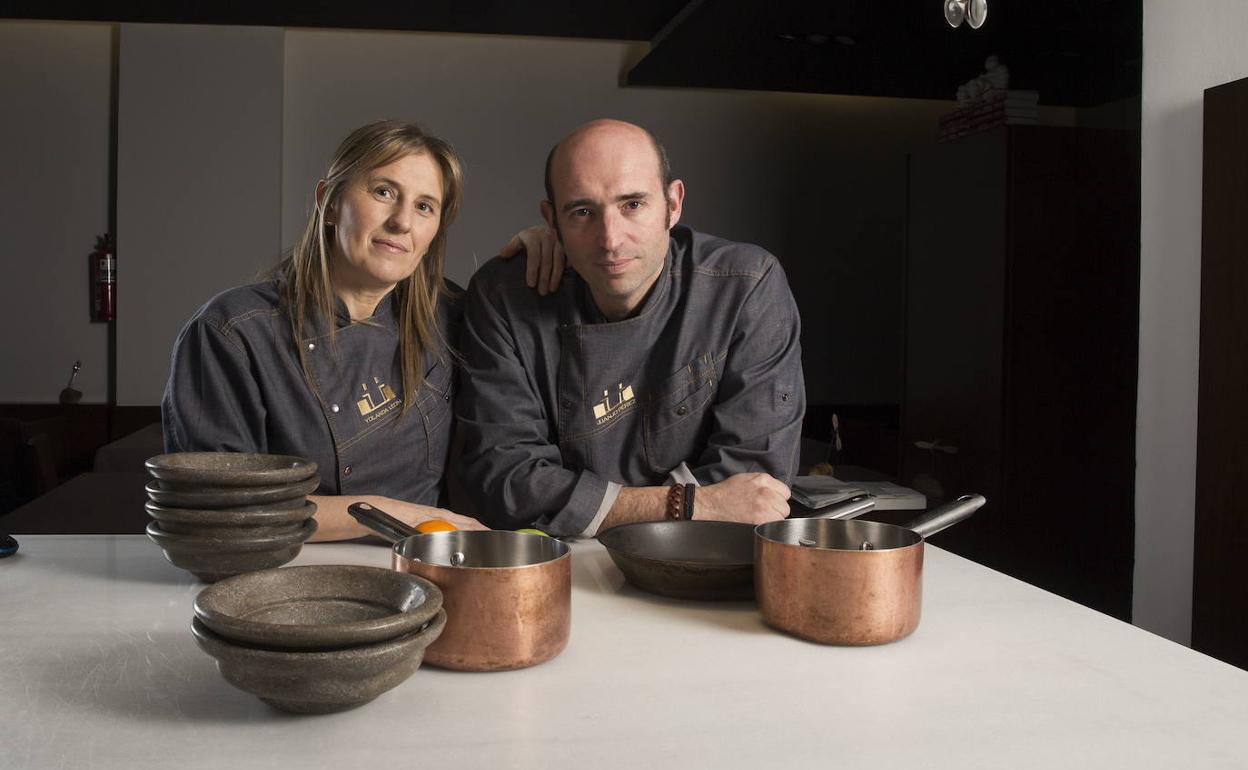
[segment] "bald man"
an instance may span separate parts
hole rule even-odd
[[[665,150],[648,130],[621,121],[601,120],[581,126],[552,149],[548,158],[542,215],[559,236],[570,266],[556,292],[542,296],[527,288],[523,262],[494,259],[481,268],[470,282],[465,310],[463,387],[456,406],[465,445],[459,469],[477,516],[498,528],[536,527],[555,535],[591,536],[607,528],[636,521],[687,518],[763,523],[788,516],[788,484],[795,474],[805,397],[800,356],[798,312],[777,258],[758,247],[724,240],[679,225],[686,189],[672,177]]]

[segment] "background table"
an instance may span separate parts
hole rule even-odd
[[[162,426],[156,421],[128,435],[100,447],[94,454],[93,469],[100,472],[144,472],[146,459],[164,453]]]
[[[9,513],[0,517],[0,531],[16,534],[28,533],[51,534],[142,534],[150,520],[144,507],[147,498],[145,488],[149,478],[146,472],[140,470],[136,472],[83,473]]]
[[[202,586],[165,562],[156,546],[137,536],[26,536],[18,555],[0,562],[0,767],[75,768],[376,768],[406,766],[453,768],[784,768],[1139,768],[1244,768],[1248,760],[1248,673],[932,547],[927,549],[924,618],[914,636],[890,645],[862,648],[825,647],[792,638],[763,626],[752,603],[688,603],[649,596],[628,588],[600,545],[592,541],[573,544],[573,634],[562,655],[532,669],[484,675],[422,668],[413,678],[365,707],[335,715],[300,717],[282,714],[226,684],[189,634],[192,600]],[[296,563],[388,564],[389,549],[352,543],[306,546]]]

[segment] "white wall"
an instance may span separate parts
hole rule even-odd
[[[544,159],[551,145],[582,121],[609,115],[649,126],[667,144],[674,168],[689,189],[683,221],[699,229],[765,246],[780,256],[803,305],[808,388],[811,401],[895,403],[899,397],[901,271],[904,245],[905,155],[913,146],[934,141],[937,116],[951,106],[946,102],[683,89],[621,88],[618,84],[635,47],[619,42],[400,33],[288,30],[286,34],[283,243],[292,246],[306,220],[314,185],[338,141],[353,127],[384,117],[417,120],[454,143],[467,163],[467,189],[463,211],[451,234],[448,275],[461,284],[517,230],[538,220]]]
[[[1248,47],[1243,43],[1248,26],[1248,4],[1242,0],[1204,0],[1200,2],[1144,0],[1141,186],[1141,274],[1136,506],[1136,566],[1133,615],[1135,624],[1182,643],[1190,643],[1196,455],[1200,286],[1202,122],[1203,89],[1248,76]]]
[[[112,25],[0,21],[0,149],[0,319],[4,330],[0,338],[0,402],[55,402],[67,381],[73,361],[82,360],[83,368],[75,384],[85,402],[104,403],[108,396],[108,324],[91,322],[88,265],[96,237],[108,230]]]
[[[120,34],[117,219],[119,253],[117,343],[118,372],[117,401],[121,406],[158,404],[168,375],[169,354],[178,331],[193,311],[218,291],[250,280],[279,253],[282,137],[282,30],[273,28],[122,24]]]

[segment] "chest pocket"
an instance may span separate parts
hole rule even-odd
[[[421,414],[425,432],[426,462],[428,469],[440,472],[444,469],[449,449],[452,422],[451,417],[452,409],[453,385],[452,368],[439,360],[427,373],[416,395],[416,405]]]
[[[710,405],[716,392],[717,381],[712,355],[704,354],[668,377],[659,384],[646,405],[643,432],[647,462],[654,473],[666,474],[682,462],[692,462],[703,447],[710,430]]]

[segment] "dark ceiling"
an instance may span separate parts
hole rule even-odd
[[[628,85],[747,89],[924,98],[953,98],[957,85],[979,74],[986,55],[995,54],[1011,68],[1011,87],[1039,90],[1041,103],[1089,107],[1140,93],[1142,0],[990,0],[988,21],[981,29],[951,28],[943,21],[941,0],[635,0],[625,3],[591,3],[568,0],[483,0],[473,3],[431,2],[398,10],[396,6],[307,0],[300,2],[73,2],[0,0],[0,18],[83,20],[408,30],[650,41],[653,49],[627,74]]]

